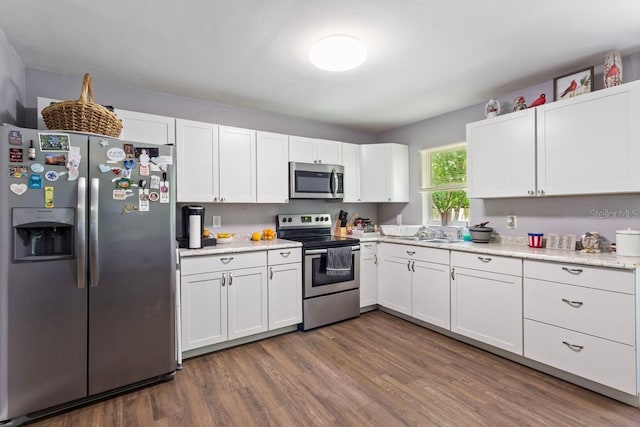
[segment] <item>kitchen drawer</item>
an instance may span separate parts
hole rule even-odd
[[[360,242],[361,252],[361,256],[374,255],[376,254],[377,250],[377,243],[375,242]]]
[[[524,260],[524,277],[557,282],[625,293],[634,294],[635,285],[634,282],[634,275],[633,271],[602,268],[580,265]]]
[[[529,278],[524,278],[524,317],[603,338],[634,346],[635,342],[635,311],[634,296],[626,294],[538,280]]]
[[[267,255],[266,251],[256,251],[258,252],[238,253],[230,253],[222,255],[202,256],[183,258],[181,261],[181,274],[182,276],[207,272],[224,271],[245,268],[259,267],[267,265]]]
[[[288,248],[284,249],[273,249],[268,251],[268,265],[276,265],[294,263],[301,263],[302,259],[302,252],[301,248]]]
[[[380,256],[389,256],[435,263],[444,264],[449,264],[449,250],[423,247],[417,246],[397,244],[389,244],[385,243],[380,246]]]
[[[548,365],[630,394],[636,395],[636,379],[635,348],[622,344],[534,321],[525,319],[524,326],[524,356]],[[572,347],[568,345],[582,346],[582,348]]]
[[[457,267],[461,267],[483,271],[492,272],[503,274],[518,276],[522,276],[522,260],[518,258],[513,258],[467,252],[451,251],[451,265]]]

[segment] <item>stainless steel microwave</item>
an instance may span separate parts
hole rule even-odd
[[[290,185],[290,199],[339,199],[344,197],[344,166],[340,165],[301,163],[299,162],[289,162],[290,169],[289,179]]]

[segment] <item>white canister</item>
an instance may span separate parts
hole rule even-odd
[[[636,230],[627,229],[625,230],[616,230],[616,254],[624,256],[635,256],[640,257],[640,231]]]

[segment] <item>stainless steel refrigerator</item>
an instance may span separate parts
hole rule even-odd
[[[0,423],[10,419],[12,424],[18,424],[49,408],[63,408],[148,383],[172,378],[176,368],[175,332],[175,190],[172,146],[133,143],[89,134],[24,129],[0,125],[0,167],[3,172],[0,182]]]

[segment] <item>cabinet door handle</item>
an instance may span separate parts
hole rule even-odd
[[[224,258],[220,258],[220,260],[223,264],[227,264],[231,262],[234,258],[235,257],[222,257]]]
[[[562,297],[562,301],[573,307],[578,308],[582,306],[583,304],[583,302],[579,301],[573,301],[563,298]]]
[[[478,256],[478,258],[481,262],[486,263],[490,262],[492,259],[493,258],[485,257]]]
[[[226,283],[226,276],[224,273],[222,276],[222,282],[221,286],[224,287],[225,287]]]
[[[231,273],[229,273],[229,286],[231,286],[232,285],[233,277]]]
[[[408,260],[407,267],[408,271],[411,271],[410,264],[411,266],[411,260]]]
[[[572,350],[576,352],[580,352],[584,348],[582,345],[578,345],[572,344],[566,341],[563,341],[561,342]]]
[[[269,278],[270,280],[273,279],[273,270],[274,269],[270,268],[270,276]]]
[[[538,193],[539,195],[543,195],[545,193],[544,190],[538,190]]]
[[[285,252],[280,252],[280,255],[285,258],[287,258],[291,253],[291,251],[287,251]]]
[[[415,272],[415,261],[412,262],[411,271],[414,272]]]
[[[455,269],[456,268],[452,268],[451,271],[451,279],[454,280],[455,280],[455,275],[454,277]]]
[[[579,268],[574,268],[562,267],[562,270],[574,275],[578,275],[582,273],[583,271],[583,269]]]
[[[406,251],[406,252],[409,256],[413,256],[415,253],[415,251]]]
[[[377,255],[374,255],[374,265],[377,265],[378,263]]]

